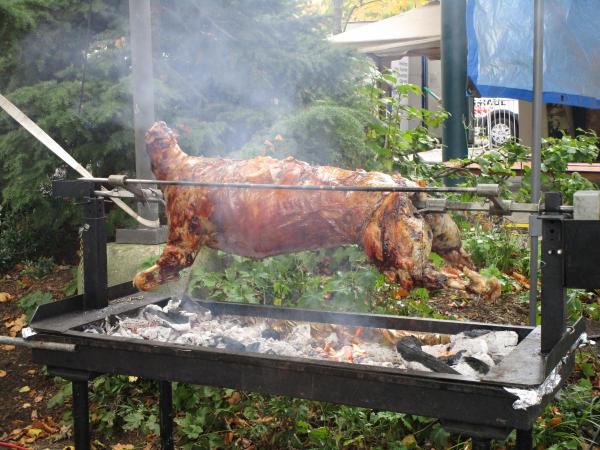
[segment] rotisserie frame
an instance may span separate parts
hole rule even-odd
[[[72,380],[74,388],[74,436],[77,450],[90,448],[87,400],[87,381],[100,374],[119,374],[132,375],[160,381],[161,440],[163,448],[173,448],[170,381],[217,386],[388,410],[439,418],[447,430],[473,436],[475,448],[490,448],[491,439],[504,437],[513,429],[517,429],[518,448],[531,448],[531,431],[534,421],[557,391],[557,387],[543,397],[540,402],[524,409],[516,409],[513,405],[517,397],[504,388],[537,389],[555,368],[564,381],[573,369],[574,353],[586,326],[581,318],[573,327],[567,327],[564,312],[564,250],[567,246],[562,231],[565,221],[576,224],[557,209],[540,215],[544,233],[542,275],[542,327],[528,327],[380,315],[331,312],[204,300],[199,301],[215,315],[228,314],[444,334],[455,334],[472,329],[511,330],[519,335],[519,345],[487,374],[479,379],[458,375],[413,371],[333,361],[234,351],[86,333],[82,331],[83,326],[108,317],[133,311],[152,303],[162,306],[171,298],[167,295],[135,292],[129,283],[107,288],[103,274],[89,274],[90,271],[105,272],[105,236],[100,229],[104,220],[103,206],[93,194],[95,187],[91,182],[55,182],[54,193],[59,196],[81,198],[86,202],[86,223],[92,223],[88,238],[84,238],[84,279],[89,280],[83,294],[38,308],[31,325],[36,334],[29,339],[75,344],[75,352],[33,349],[34,362],[47,365],[50,373]]]

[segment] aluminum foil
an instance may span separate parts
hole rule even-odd
[[[508,392],[516,396],[517,397],[512,406],[514,410],[523,410],[539,404],[542,402],[543,397],[551,393],[559,386],[561,381],[560,370],[563,364],[559,363],[552,371],[540,386],[535,389],[503,388]]]

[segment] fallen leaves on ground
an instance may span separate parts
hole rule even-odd
[[[6,377],[7,373],[5,370],[0,370],[0,378]]]
[[[548,425],[553,427],[556,426],[560,425],[562,422],[562,418],[559,416],[555,416],[548,421]]]
[[[5,327],[9,330],[9,336],[14,337],[26,326],[26,316],[27,315],[23,314],[12,320],[8,320],[4,322]]]
[[[240,402],[241,400],[241,394],[237,391],[235,391],[227,398],[226,399],[229,405],[234,405]]]
[[[8,301],[12,300],[13,297],[8,293],[6,292],[0,292],[0,303],[8,302]]]
[[[39,439],[45,438],[58,432],[60,428],[54,421],[52,417],[49,416],[42,419],[34,420],[31,424],[24,428],[18,428],[11,431],[8,436],[11,441],[18,442],[19,445],[25,445],[34,443]]]
[[[111,445],[111,450],[134,450],[134,445],[130,444],[124,444],[118,443],[112,446]]]
[[[530,290],[530,286],[529,279],[525,276],[517,272],[511,272],[511,277],[516,281],[523,287]]]
[[[402,287],[399,287],[395,289],[393,293],[394,298],[398,299],[406,297],[411,293],[409,291]]]

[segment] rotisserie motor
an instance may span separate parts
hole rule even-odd
[[[147,290],[177,278],[182,269],[191,265],[202,246],[252,258],[261,258],[287,253],[351,244],[359,245],[375,265],[391,280],[395,280],[407,289],[417,286],[436,288],[449,287],[470,290],[490,298],[498,297],[501,287],[495,278],[485,279],[473,270],[471,259],[462,248],[458,228],[449,215],[438,213],[421,215],[412,203],[414,193],[269,190],[168,186],[164,190],[169,230],[167,245],[156,264],[134,276],[134,283],[140,289]],[[175,135],[164,122],[156,122],[145,135],[153,172],[158,180],[190,180],[222,183],[237,182],[291,185],[397,186],[415,186],[414,182],[398,176],[360,170],[355,171],[326,166],[314,166],[291,157],[281,160],[265,157],[241,160],[189,156],[180,149]],[[457,270],[437,271],[427,257],[434,250]]]

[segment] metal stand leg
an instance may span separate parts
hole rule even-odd
[[[72,383],[73,409],[74,442],[76,450],[90,450],[89,412],[88,395],[88,384],[87,380],[73,380]]]
[[[531,450],[533,447],[533,429],[527,430],[517,430],[516,439],[516,450]]]
[[[159,398],[160,420],[160,427],[161,449],[164,450],[174,450],[173,435],[173,430],[172,397],[172,384],[168,381],[159,381]]]
[[[481,438],[477,438],[473,437],[472,440],[472,450],[491,450],[492,446],[491,445],[492,442],[491,439]]]

